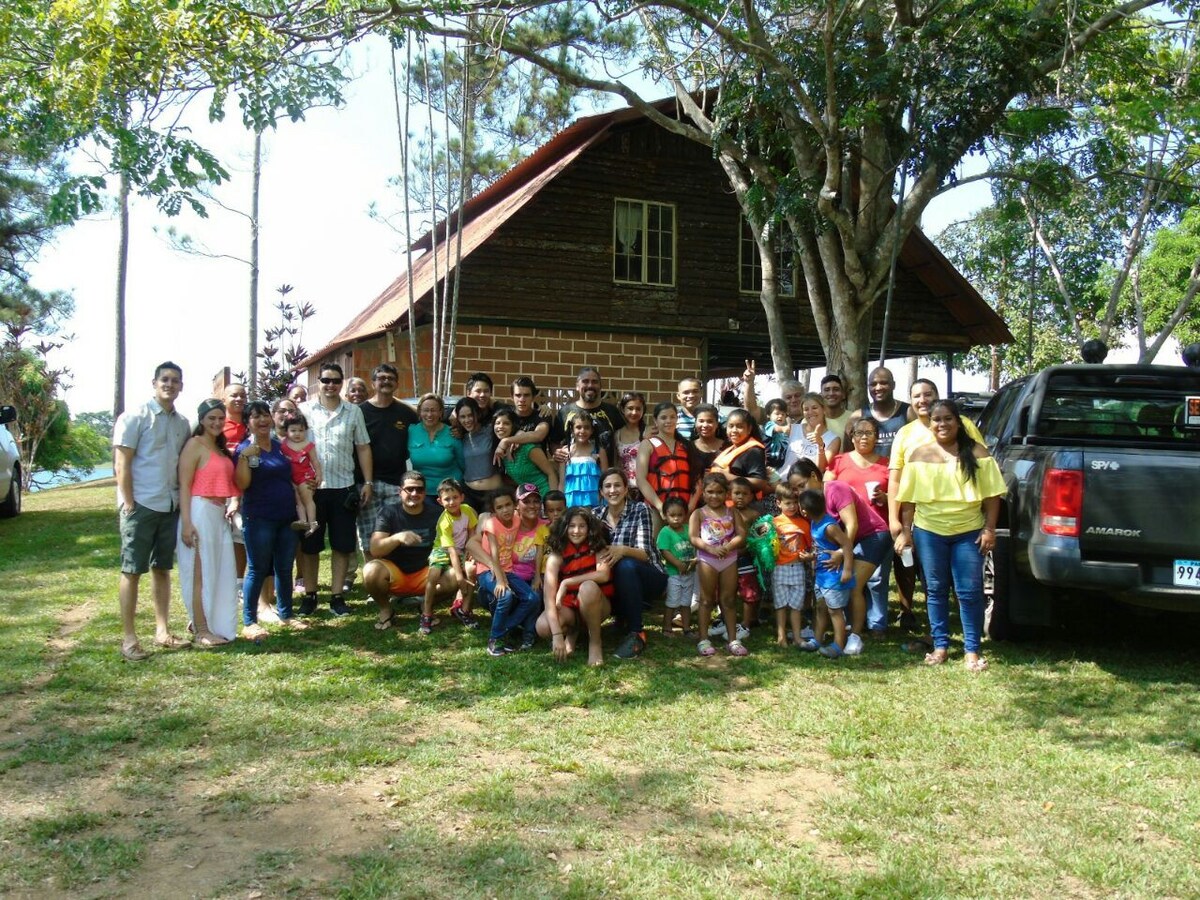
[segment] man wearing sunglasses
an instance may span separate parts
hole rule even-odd
[[[429,559],[442,509],[438,504],[428,499],[425,477],[419,472],[411,469],[402,475],[399,490],[401,499],[384,504],[375,523],[370,542],[371,559],[363,567],[363,586],[378,606],[377,630],[386,630],[393,626],[392,597],[414,596],[423,597],[430,572]],[[452,568],[436,568],[438,581],[434,589],[439,600],[448,600],[461,587]]]
[[[311,615],[317,608],[316,590],[320,552],[324,549],[327,528],[332,556],[332,568],[330,609],[336,617],[350,613],[343,592],[351,554],[356,552],[356,523],[359,501],[354,482],[354,459],[356,454],[364,478],[362,501],[371,500],[374,471],[370,440],[361,409],[340,397],[345,375],[342,368],[334,362],[321,366],[317,398],[301,405],[301,409],[309,424],[309,438],[315,443],[324,478],[314,492],[318,527],[313,533],[304,537],[301,544],[301,569],[307,590],[298,609],[301,615]]]

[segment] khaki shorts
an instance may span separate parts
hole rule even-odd
[[[121,573],[143,575],[151,568],[165,570],[173,568],[178,529],[179,511],[159,512],[135,503],[134,510],[120,516],[121,556]]]

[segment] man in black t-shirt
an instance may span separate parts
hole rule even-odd
[[[360,542],[366,560],[371,558],[370,548],[371,536],[380,512],[385,505],[400,499],[399,484],[408,464],[408,429],[419,421],[416,411],[405,403],[395,399],[394,393],[398,385],[398,370],[393,366],[384,362],[371,372],[375,394],[359,406],[366,424],[374,463],[374,481],[370,499],[361,506],[357,523]]]
[[[496,458],[509,456],[517,445],[536,444],[544,447],[550,435],[554,421],[548,414],[544,415],[534,400],[540,391],[530,376],[519,376],[512,383],[512,408],[517,418],[517,429],[515,434],[502,439],[497,443]]]
[[[570,440],[572,419],[580,412],[586,412],[591,415],[595,424],[595,436],[599,445],[607,450],[611,460],[614,432],[622,427],[624,418],[619,408],[612,404],[600,400],[601,388],[601,376],[598,369],[589,366],[581,369],[577,378],[577,400],[560,408],[557,415],[556,440],[563,445],[556,453],[556,460],[563,462],[569,454],[566,447]]]
[[[428,559],[433,546],[438,521],[442,513],[441,507],[427,498],[425,477],[415,470],[405,472],[400,483],[400,501],[387,503],[380,512],[370,539],[370,549],[373,557],[363,568],[363,583],[367,593],[378,603],[379,615],[376,628],[383,630],[391,627],[394,613],[391,603],[391,596],[424,596],[428,570]],[[441,569],[436,588],[438,596],[444,599],[454,594],[460,587],[452,568]]]

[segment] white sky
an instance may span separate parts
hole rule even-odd
[[[318,310],[303,334],[306,349],[317,349],[394,279],[404,266],[401,240],[390,228],[369,218],[367,209],[374,200],[383,209],[396,209],[399,200],[387,180],[400,170],[387,44],[376,42],[355,47],[355,68],[365,74],[347,86],[345,107],[313,109],[301,123],[285,122],[266,136],[261,200],[260,279],[260,325],[275,322],[275,288],[284,282],[293,285],[292,300],[311,302]],[[172,225],[218,252],[246,257],[250,249],[246,221],[211,205],[207,222],[187,212],[172,220],[159,213],[151,200],[133,199],[127,301],[127,407],[148,397],[154,366],[172,358],[184,368],[185,388],[178,407],[191,418],[198,403],[209,395],[212,377],[224,366],[248,371],[248,267],[239,262],[189,256],[172,249],[160,232]],[[82,221],[62,234],[31,269],[37,288],[69,290],[75,297],[76,313],[62,331],[76,335],[58,358],[74,371],[74,385],[65,397],[75,413],[110,408],[113,394],[115,277],[118,230],[115,213]],[[240,127],[235,101],[230,103],[226,123],[210,125],[198,107],[194,125],[196,137],[219,157],[232,176],[219,195],[228,206],[249,209],[251,135]],[[925,228],[932,235],[990,200],[986,185],[974,184],[944,196],[925,215]],[[981,381],[956,374],[955,389],[977,389]],[[924,373],[944,385],[941,373]]]

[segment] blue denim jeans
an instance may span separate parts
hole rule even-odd
[[[894,554],[890,549],[885,554],[882,562],[872,575],[867,584],[867,626],[869,630],[882,630],[887,628],[890,578]]]
[[[667,587],[667,575],[648,562],[624,556],[612,569],[612,581],[614,585],[614,595],[612,601],[613,614],[624,622],[628,632],[641,632],[643,628],[643,611],[654,607],[662,599]]]
[[[914,526],[913,539],[924,576],[927,599],[927,608],[935,649],[949,648],[949,590],[952,582],[959,604],[966,653],[979,653],[983,627],[984,609],[982,592],[984,559],[976,543],[980,529],[946,537]]]
[[[485,571],[478,576],[479,598],[493,614],[489,639],[499,640],[504,638],[511,629],[521,626],[525,638],[533,634],[537,619],[543,608],[542,597],[526,581],[510,573],[504,573],[510,590],[501,596],[495,595],[496,579],[491,571]]]
[[[259,597],[264,583],[273,571],[275,582],[276,610],[281,620],[292,618],[293,574],[298,538],[296,532],[291,529],[291,520],[278,520],[243,516],[243,534],[247,558],[246,575],[243,584],[243,625],[256,624]]]

